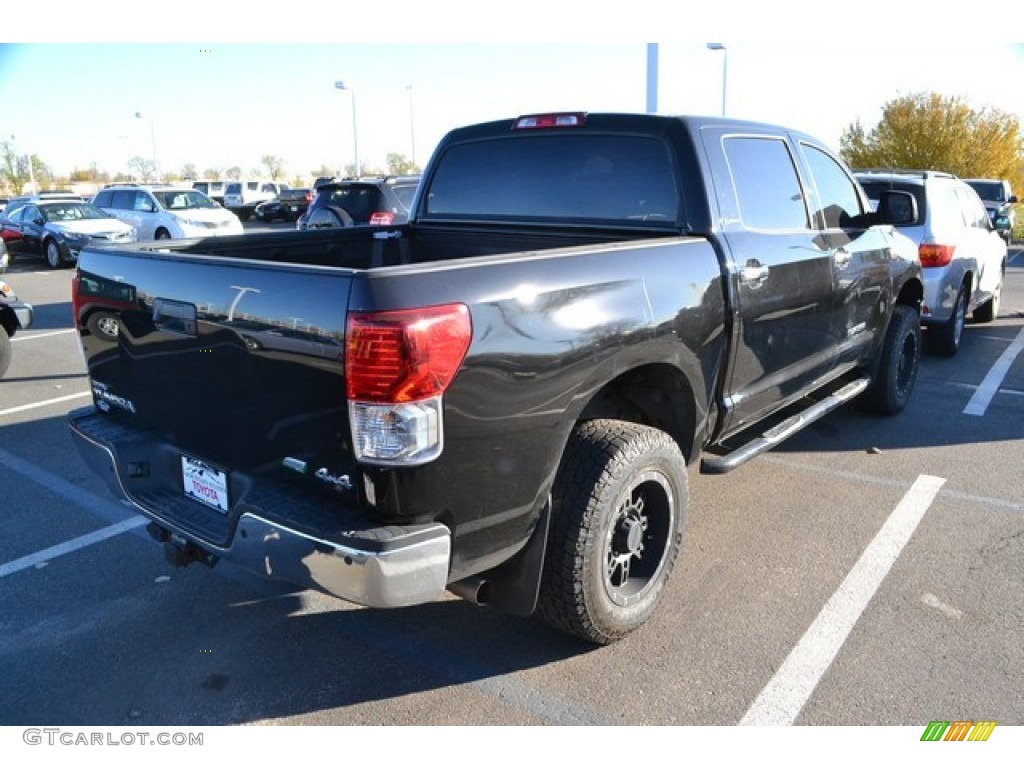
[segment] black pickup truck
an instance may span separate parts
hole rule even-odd
[[[915,247],[890,225],[913,219],[915,202],[903,192],[885,193],[875,212],[845,166],[820,142],[798,132],[763,124],[700,118],[571,113],[536,115],[456,129],[445,137],[425,170],[409,223],[86,249],[80,253],[74,305],[131,294],[133,305],[114,304],[121,332],[105,338],[79,327],[95,403],[68,416],[85,459],[152,521],[148,529],[174,563],[231,561],[263,575],[320,590],[366,606],[395,607],[437,600],[445,591],[519,615],[537,613],[556,627],[602,645],[622,638],[652,615],[681,548],[688,503],[687,464],[724,473],[855,397],[884,415],[901,412],[911,395],[919,361],[922,281]]]

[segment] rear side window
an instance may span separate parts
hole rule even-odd
[[[746,228],[761,230],[789,230],[809,228],[808,215],[795,165],[785,140],[769,137],[728,137],[723,144],[736,193],[741,220]]]
[[[98,207],[105,208],[113,207],[111,205],[113,196],[113,192],[109,190],[105,190],[98,193],[94,200],[94,204]]]
[[[677,221],[680,205],[670,153],[662,140],[651,137],[576,134],[521,136],[450,146],[440,161],[426,196],[425,215],[543,219],[608,220],[660,224]]]

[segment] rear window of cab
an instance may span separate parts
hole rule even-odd
[[[448,148],[438,163],[425,198],[424,216],[442,218],[458,217],[518,219],[600,220],[641,224],[675,223],[681,204],[668,148],[660,138],[635,136],[577,135],[536,135],[458,144]]]

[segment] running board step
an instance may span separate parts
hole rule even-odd
[[[705,457],[701,464],[701,473],[712,474],[723,474],[732,470],[753,458],[771,449],[825,415],[853,399],[867,389],[871,382],[870,377],[865,377],[846,384],[832,394],[802,411],[788,418],[750,442],[722,456]]]

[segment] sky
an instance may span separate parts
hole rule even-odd
[[[959,97],[975,108],[995,108],[1017,115],[1024,125],[1024,44],[997,41],[944,43],[926,30],[895,45],[861,33],[852,47],[833,23],[794,42],[750,32],[756,24],[709,26],[679,35],[671,26],[619,15],[595,26],[597,10],[610,4],[573,7],[595,9],[587,25],[540,24],[562,14],[538,12],[503,25],[497,16],[485,30],[473,25],[442,35],[436,26],[444,2],[432,2],[435,27],[417,35],[375,6],[346,15],[327,14],[325,19],[347,21],[348,38],[330,39],[331,24],[311,29],[315,5],[304,3],[296,11],[307,23],[271,16],[237,23],[215,17],[209,33],[220,42],[189,42],[197,25],[187,15],[187,0],[163,39],[137,43],[116,36],[121,27],[107,25],[98,30],[65,15],[50,37],[0,42],[0,141],[12,141],[18,152],[36,154],[60,176],[92,164],[111,173],[126,171],[130,156],[154,157],[160,169],[181,173],[182,167],[260,169],[265,154],[283,159],[286,177],[313,175],[322,165],[337,170],[354,162],[357,146],[361,166],[384,168],[387,153],[401,153],[422,166],[446,131],[461,125],[543,111],[647,111],[650,45],[657,45],[657,112],[664,114],[722,114],[724,94],[726,115],[789,125],[815,136],[838,150],[841,133],[855,121],[873,128],[886,101],[926,90]],[[708,49],[711,41],[724,43],[725,51]],[[641,9],[643,2],[611,7]]]

